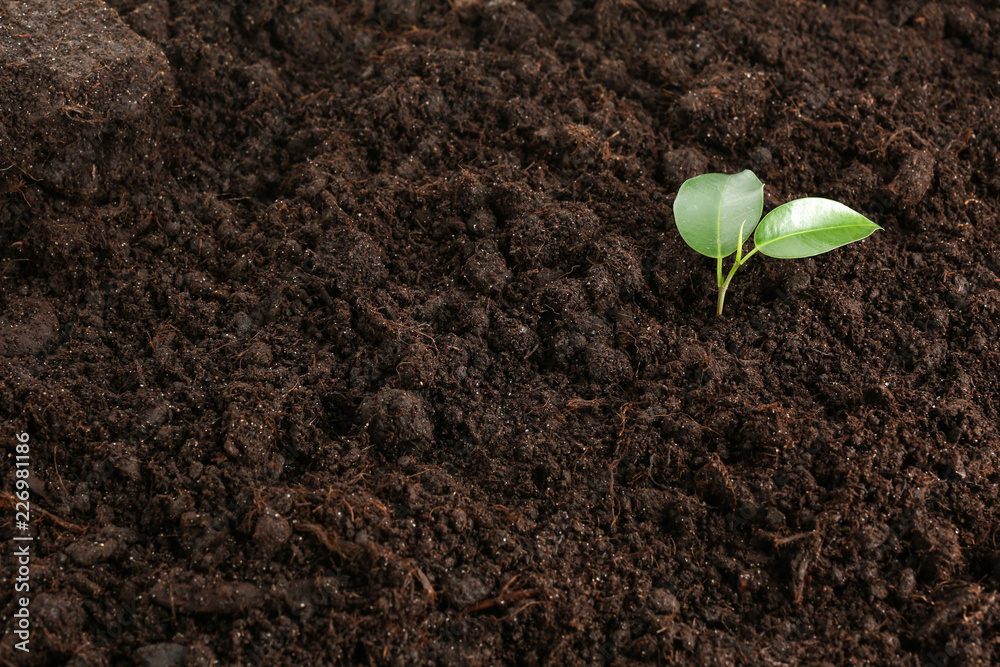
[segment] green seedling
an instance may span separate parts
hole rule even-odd
[[[776,208],[761,220],[763,208],[763,184],[750,170],[731,175],[714,173],[697,176],[684,182],[679,190],[673,207],[675,222],[684,241],[696,251],[717,261],[717,276],[718,290],[717,314],[721,315],[727,290],[737,270],[757,252],[770,257],[790,259],[814,256],[863,239],[882,228],[850,208],[838,202],[822,198],[804,198],[791,201]],[[723,259],[735,253],[737,257],[727,276],[723,277]],[[744,255],[742,248],[752,233],[754,238],[754,248]]]

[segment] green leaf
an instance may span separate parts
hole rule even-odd
[[[673,207],[675,222],[684,241],[699,253],[714,258],[724,258],[735,252],[749,237],[760,218],[763,208],[763,185],[751,171],[746,170],[734,175],[716,174],[704,174],[685,181],[679,190]]]
[[[814,256],[863,239],[882,228],[850,208],[836,201],[820,198],[804,198],[789,202],[771,211],[761,222],[754,235],[755,245],[762,254],[777,258],[800,258]]]

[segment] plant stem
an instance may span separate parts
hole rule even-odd
[[[721,316],[723,309],[726,292],[737,270],[752,256],[758,251],[756,247],[744,256],[738,251],[737,258],[724,281],[721,280],[721,269],[722,263],[720,258],[718,265],[719,289],[717,305],[717,316]]]

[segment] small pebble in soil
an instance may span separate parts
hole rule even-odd
[[[662,588],[654,588],[649,593],[647,597],[647,602],[651,610],[658,614],[667,615],[675,615],[680,609],[680,604],[674,594]]]
[[[270,508],[265,508],[256,524],[253,536],[253,541],[258,554],[265,559],[273,557],[288,540],[291,536],[292,530],[288,521],[279,514]]]
[[[455,509],[451,511],[450,516],[451,526],[455,531],[460,533],[465,531],[469,526],[469,520],[466,513],[460,509]]]
[[[117,540],[109,538],[105,539],[84,538],[66,547],[66,552],[74,563],[82,567],[91,567],[110,558],[118,548],[119,544]]]
[[[452,604],[458,608],[465,608],[485,599],[489,593],[489,587],[480,579],[472,575],[448,577],[444,582],[446,596]]]
[[[903,209],[911,209],[922,201],[930,188],[933,181],[936,160],[928,151],[914,151],[904,161],[895,179],[889,188],[897,197],[897,205]]]
[[[186,653],[185,647],[174,643],[160,643],[141,647],[135,651],[136,664],[142,667],[177,667],[183,664]]]
[[[905,568],[900,574],[899,582],[896,588],[896,593],[902,598],[908,597],[914,593],[916,589],[916,575],[913,569],[909,568]]]

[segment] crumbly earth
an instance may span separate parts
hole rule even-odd
[[[3,149],[0,170],[0,437],[12,454],[16,432],[31,435],[31,654],[14,651],[14,469],[3,473],[2,663],[38,665],[577,665],[980,665],[1000,663],[1000,431],[1000,102],[1000,12],[992,2],[616,0],[174,0],[0,2]],[[714,316],[714,264],[686,248],[672,224],[672,197],[690,175],[746,168],[766,182],[766,210],[797,196],[828,196],[865,212],[885,229],[861,243],[809,260],[754,259],[736,275],[723,318]]]

